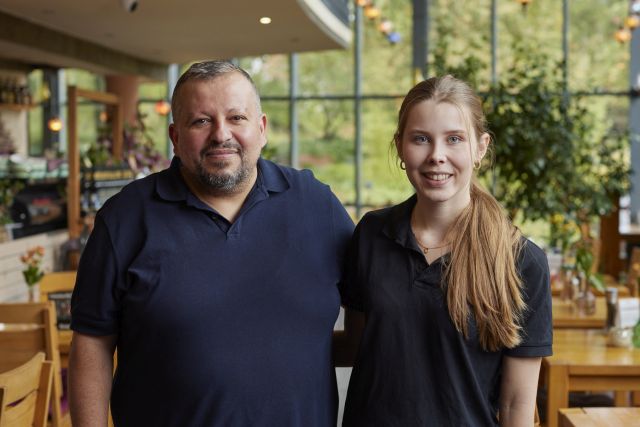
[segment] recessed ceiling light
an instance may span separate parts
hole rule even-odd
[[[261,17],[259,21],[262,24],[266,25],[271,23],[272,21],[270,17],[268,17],[264,16],[266,17]]]

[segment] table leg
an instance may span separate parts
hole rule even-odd
[[[546,427],[559,427],[559,409],[568,407],[569,380],[568,375],[568,367],[565,365],[552,365],[546,366],[547,378],[547,399],[546,422]]]
[[[629,392],[627,391],[615,391],[614,394],[614,406],[619,407],[628,407],[629,405]]]

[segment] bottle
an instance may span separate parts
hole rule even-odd
[[[633,329],[632,342],[634,347],[636,348],[640,348],[640,320],[635,326]]]
[[[607,314],[606,329],[607,331],[614,327],[616,319],[617,311],[618,289],[614,287],[606,287],[606,302]]]

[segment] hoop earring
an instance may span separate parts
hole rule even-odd
[[[406,170],[406,166],[404,161],[402,160],[400,160],[400,164],[399,166],[401,170]]]

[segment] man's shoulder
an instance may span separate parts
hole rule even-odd
[[[316,178],[311,170],[307,169],[297,169],[277,163],[265,159],[261,159],[261,167],[268,178],[269,182],[276,180],[283,179],[292,189],[305,189],[314,188],[326,190],[330,187]]]
[[[129,216],[136,210],[141,209],[147,203],[154,199],[154,195],[156,191],[156,182],[170,171],[164,170],[133,181],[124,186],[121,190],[106,201],[100,210],[102,214],[113,215],[119,212],[126,211]]]

